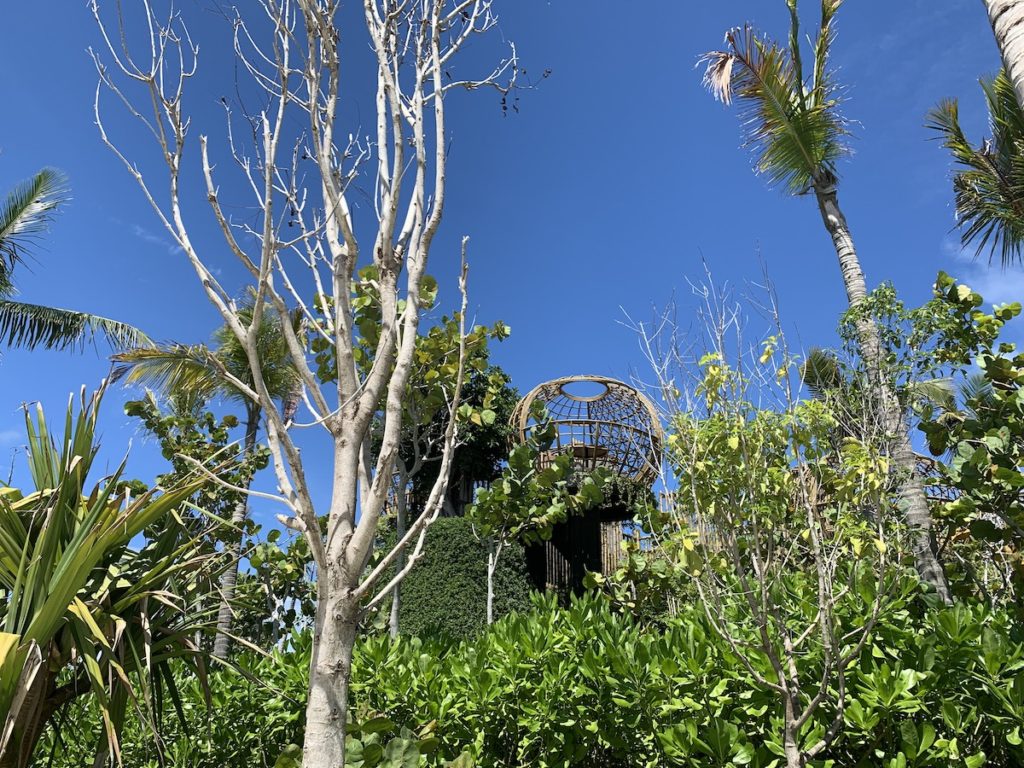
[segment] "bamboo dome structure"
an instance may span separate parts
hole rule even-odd
[[[555,439],[546,456],[570,453],[581,470],[589,472],[601,467],[621,476],[643,483],[652,484],[660,472],[663,434],[657,412],[649,399],[633,387],[618,380],[602,376],[581,375],[560,378],[540,384],[528,393],[517,405],[511,419],[516,438],[525,443],[536,425],[531,416],[536,402],[545,406],[548,422],[556,428]]]
[[[546,411],[546,423],[554,428],[554,441],[537,459],[542,467],[559,455],[570,454],[578,472],[584,475],[602,467],[617,476],[649,490],[659,475],[662,457],[663,431],[655,406],[641,392],[619,380],[601,376],[569,376],[542,383],[529,392],[516,406],[510,421],[516,439],[524,444],[539,425],[533,417],[537,403]],[[609,499],[597,509],[572,517],[554,528],[550,540],[527,548],[527,566],[537,588],[553,590],[563,595],[582,591],[586,572],[594,571],[609,575],[617,569],[622,546],[623,522],[633,518],[632,505],[621,499]]]

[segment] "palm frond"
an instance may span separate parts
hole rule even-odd
[[[746,136],[746,143],[755,153],[757,171],[766,176],[771,184],[780,186],[795,194],[806,192],[812,185],[831,182],[836,176],[836,162],[848,151],[843,140],[848,131],[839,110],[840,100],[827,68],[829,50],[834,34],[834,15],[840,3],[835,0],[823,0],[821,27],[814,46],[815,64],[813,80],[806,82],[803,75],[796,0],[787,0],[792,20],[789,48],[783,48],[748,26],[731,30],[726,35],[727,50],[710,52],[701,59],[706,65],[704,84],[714,97],[726,104],[736,100],[741,106],[741,120]]]
[[[43,348],[60,350],[79,347],[94,342],[99,335],[115,350],[129,349],[151,342],[143,332],[131,325],[92,314],[22,302],[0,299],[0,339],[8,346],[28,349]]]
[[[832,350],[814,347],[810,349],[800,367],[801,380],[814,397],[821,399],[832,393],[840,391],[848,382],[838,357]]]
[[[9,193],[0,205],[0,289],[5,288],[8,296],[12,287],[10,274],[16,264],[23,260],[26,249],[33,238],[45,231],[60,205],[68,199],[66,177],[56,170],[47,168],[39,172],[31,179],[19,185]]]
[[[168,394],[205,400],[224,392],[225,383],[220,364],[212,350],[202,344],[192,345],[170,343],[157,346],[139,347],[115,355],[111,358],[118,366],[114,372],[114,379],[124,378],[127,383],[142,384]]]
[[[953,178],[954,199],[958,226],[961,230],[961,242],[966,247],[974,244],[977,256],[988,250],[990,261],[998,254],[1001,264],[1005,267],[1021,261],[1024,244],[1024,113],[1017,101],[1012,83],[1003,71],[992,80],[982,82],[988,108],[992,136],[976,146],[967,138],[960,124],[957,100],[946,99],[928,114],[927,127],[937,132],[944,146],[952,155],[956,165]]]
[[[189,345],[174,342],[135,349],[116,355],[112,359],[121,365],[115,370],[115,378],[125,377],[128,383],[140,384],[159,391],[168,399],[184,398],[182,402],[206,401],[216,397],[240,400],[249,404],[248,398],[233,381],[236,380],[253,389],[255,385],[247,352],[230,328],[224,324],[214,332],[211,347],[203,344]],[[301,384],[301,380],[293,363],[280,318],[275,310],[266,308],[256,326],[256,348],[264,385],[275,400],[286,400]],[[254,324],[254,295],[248,294],[239,303],[238,316],[244,327]],[[296,312],[288,320],[301,338],[302,315]]]
[[[984,411],[998,407],[998,402],[995,397],[991,382],[986,378],[985,374],[976,372],[966,377],[961,383],[959,389],[959,395],[965,406],[966,413],[973,418],[979,418]]]
[[[950,413],[957,410],[956,389],[951,378],[947,377],[942,377],[912,382],[907,386],[907,395],[913,404],[925,403],[935,406],[945,412]]]

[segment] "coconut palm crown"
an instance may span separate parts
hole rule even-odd
[[[66,178],[54,169],[43,169],[31,179],[17,186],[0,203],[0,340],[8,346],[29,349],[41,348],[61,350],[79,348],[101,336],[115,349],[126,349],[150,343],[145,334],[131,325],[88,313],[17,301],[12,298],[17,294],[14,279],[14,269],[25,261],[35,240],[46,231],[55,214],[67,199]]]
[[[262,412],[258,403],[247,396],[244,390],[256,387],[246,350],[226,324],[213,333],[213,345],[171,343],[138,348],[114,356],[113,360],[121,365],[115,372],[115,378],[123,376],[128,383],[140,383],[159,390],[170,400],[181,399],[204,402],[216,397],[241,403],[245,410],[246,432],[243,447],[243,460],[254,455]],[[301,381],[292,359],[279,317],[273,309],[265,308],[256,326],[257,352],[263,384],[274,399],[281,401],[281,410],[286,424],[291,422],[301,393]],[[234,597],[242,539],[236,534],[226,544],[225,551],[233,561],[221,579],[221,599],[214,648],[215,657],[225,659],[228,653],[233,615],[232,601]],[[242,527],[248,515],[247,498],[243,496],[232,513],[231,522],[236,531]],[[239,314],[246,326],[253,325],[255,296],[249,293],[241,304]],[[297,313],[290,318],[297,330],[301,327],[302,317]]]
[[[819,34],[813,45],[812,72],[806,76],[801,49],[800,27],[796,0],[786,0],[791,20],[789,43],[786,48],[761,35],[749,25],[731,30],[725,35],[726,50],[709,52],[701,60],[708,65],[703,80],[714,97],[727,105],[737,101],[748,146],[755,152],[755,169],[767,177],[771,184],[781,186],[791,193],[802,194],[814,187],[833,184],[837,176],[836,163],[848,150],[843,140],[848,132],[839,108],[841,100],[828,66],[829,49],[835,37],[834,18],[842,0],[823,1]]]
[[[958,103],[955,99],[945,99],[929,115],[927,125],[938,133],[943,144],[951,153],[956,165],[953,178],[955,208],[963,247],[975,245],[977,256],[988,249],[990,261],[998,254],[1003,267],[1022,260],[1022,247],[1024,243],[1024,112],[1017,100],[1013,85],[1005,72],[1000,72],[994,79],[981,81],[988,109],[991,136],[976,147],[967,137],[960,125]]]

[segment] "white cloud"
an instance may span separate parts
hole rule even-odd
[[[169,255],[176,255],[182,252],[182,248],[178,245],[156,234],[137,224],[131,225],[131,231],[134,236],[145,242],[165,249]]]

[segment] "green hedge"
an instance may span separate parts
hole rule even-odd
[[[475,534],[469,521],[464,518],[441,518],[434,523],[428,532],[422,557],[403,582],[401,595],[400,626],[402,634],[444,634],[458,638],[472,636],[486,625],[486,605],[487,583],[486,575],[487,547]],[[528,609],[531,586],[527,572],[523,546],[514,543],[504,548],[495,579],[495,618],[511,613]]]
[[[396,724],[412,728],[434,722],[441,757],[469,750],[480,768],[739,768],[778,768],[785,765],[782,749],[782,709],[779,697],[758,683],[709,623],[701,605],[683,605],[681,614],[661,628],[645,627],[589,596],[561,609],[551,595],[539,599],[532,612],[509,616],[476,637],[456,644],[437,637],[368,638],[358,646],[353,665],[353,699],[362,710],[383,714]],[[887,613],[847,676],[848,697],[842,732],[814,768],[1012,768],[1024,765],[1024,637],[1011,612],[974,603],[938,610],[926,609],[916,600]],[[812,740],[831,724],[836,710],[830,703],[818,711],[801,736]],[[811,656],[802,673],[809,686],[820,677],[821,658]]]

